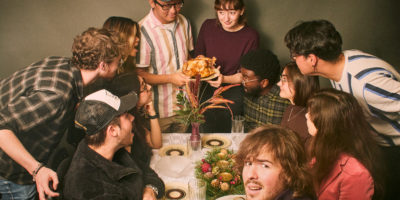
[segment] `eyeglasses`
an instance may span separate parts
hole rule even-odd
[[[300,55],[293,52],[291,52],[290,55],[290,59],[294,61],[295,61],[298,56],[300,56]]]
[[[148,84],[143,80],[140,85],[142,85],[140,87],[141,89],[139,95],[141,93],[150,91],[148,87]]]
[[[282,75],[280,76],[280,80],[283,84],[284,83],[290,82],[289,81],[287,77],[287,75]]]
[[[243,78],[242,83],[242,85],[244,85],[249,82],[257,81],[259,79],[256,78],[249,80],[247,78]]]
[[[156,0],[153,1],[163,9],[161,10],[168,11],[173,7],[177,10],[179,10],[183,7],[184,3],[184,1],[182,0],[181,2],[173,4],[166,4],[164,5],[160,3]]]

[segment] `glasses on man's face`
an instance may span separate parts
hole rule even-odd
[[[257,78],[251,79],[250,80],[247,78],[243,78],[242,83],[242,85],[244,85],[250,82],[257,81],[258,79]]]
[[[290,55],[290,59],[293,61],[297,60],[296,59],[299,55],[293,52],[291,52]]]
[[[140,88],[141,88],[140,93],[146,92],[150,91],[149,90],[147,83],[143,80],[140,85],[141,85]]]
[[[153,1],[163,9],[161,10],[168,11],[173,7],[177,10],[179,10],[183,7],[184,3],[184,1],[182,0],[181,2],[173,4],[166,4],[164,5],[160,3],[156,0]]]

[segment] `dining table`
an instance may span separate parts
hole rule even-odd
[[[187,193],[187,188],[189,180],[195,178],[195,170],[196,162],[199,162],[206,154],[206,153],[214,148],[224,148],[235,152],[239,149],[240,143],[244,138],[246,134],[242,133],[217,133],[201,134],[202,147],[199,155],[195,156],[189,151],[187,144],[191,134],[189,133],[163,133],[162,137],[163,145],[161,149],[153,149],[153,155],[150,163],[150,167],[155,170],[158,175],[164,182],[166,186],[166,194],[171,187],[172,189],[180,188],[183,192]],[[187,200],[189,198],[180,198],[183,200]]]

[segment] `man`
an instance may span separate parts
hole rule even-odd
[[[247,200],[278,200],[311,199],[314,195],[311,178],[307,171],[308,165],[304,148],[297,134],[286,128],[276,125],[266,125],[253,130],[242,142],[239,148],[236,158],[236,162],[242,174]]]
[[[145,79],[147,83],[151,84],[153,89],[153,99],[156,110],[160,117],[159,122],[163,133],[172,132],[184,132],[186,128],[183,124],[176,122],[174,118],[174,111],[179,109],[176,104],[176,96],[178,92],[178,88],[188,82],[190,78],[179,71],[184,63],[189,57],[189,52],[193,50],[193,41],[190,23],[183,15],[179,14],[184,4],[183,0],[149,0],[151,8],[150,13],[139,22],[141,29],[141,40],[137,66],[139,75]]]
[[[4,199],[12,199],[18,197],[25,199],[34,199],[37,191],[40,199],[45,199],[45,194],[49,196],[58,196],[58,194],[49,189],[49,184],[51,180],[53,189],[57,189],[58,179],[56,173],[45,166],[52,151],[59,143],[66,129],[72,122],[76,104],[82,97],[84,87],[98,78],[112,78],[120,64],[121,52],[121,45],[117,36],[104,29],[90,28],[75,38],[72,48],[72,58],[56,57],[49,57],[16,72],[9,77],[0,81],[0,192]]]
[[[400,194],[397,190],[400,183],[400,83],[400,74],[388,63],[372,55],[356,50],[352,50],[342,51],[342,38],[333,25],[329,21],[323,20],[311,21],[301,23],[289,31],[285,37],[285,42],[291,53],[292,59],[294,59],[303,74],[308,75],[321,76],[331,80],[332,86],[337,89],[354,95],[359,102],[364,108],[366,112],[368,120],[377,134],[377,139],[383,149],[387,162],[385,165],[390,173],[386,188],[387,199],[400,199]]]
[[[135,106],[138,100],[137,94],[133,92],[119,98],[108,91],[104,89],[88,95],[79,106],[75,118],[75,123],[76,127],[83,129],[86,134],[85,139],[80,142],[65,176],[65,182],[63,191],[65,199],[130,199],[134,200],[151,199],[155,200],[163,196],[164,186],[162,181],[149,166],[137,164],[131,157],[124,147],[131,145],[133,141],[132,124],[134,117],[127,112]]]
[[[240,62],[243,79],[242,83],[246,94],[244,98],[244,105],[245,127],[245,132],[264,124],[280,124],[284,112],[286,108],[290,103],[288,100],[284,99],[279,96],[280,90],[276,84],[278,81],[281,68],[277,57],[271,51],[258,49],[250,52],[241,57]]]

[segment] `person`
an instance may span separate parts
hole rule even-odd
[[[310,154],[313,159],[313,172],[314,182],[317,189],[317,195],[319,199],[372,199],[373,195],[376,200],[382,198],[382,164],[380,161],[380,150],[373,136],[373,132],[369,127],[361,107],[355,98],[350,94],[330,88],[315,93],[308,101],[307,106],[308,111],[306,115],[308,130],[313,137],[311,144],[311,152]]]
[[[136,70],[136,61],[137,47],[139,43],[140,34],[139,27],[138,23],[129,18],[116,16],[111,16],[104,22],[103,27],[104,28],[117,33],[121,41],[126,45],[125,48],[124,56],[122,57],[123,61],[122,67],[118,68],[117,74],[133,72]],[[85,94],[90,94],[96,91],[105,88],[106,84],[110,84],[108,80],[99,79],[88,87],[85,88]]]
[[[119,98],[108,91],[103,89],[89,95],[82,101],[77,110],[75,117],[75,125],[85,131],[85,139],[81,141],[73,157],[65,178],[63,193],[65,199],[130,199],[134,200],[151,199],[155,200],[162,197],[164,192],[164,185],[162,181],[149,166],[141,165],[133,160],[124,147],[131,145],[133,141],[132,124],[134,117],[127,112],[134,107],[138,100],[137,94],[133,92]]]
[[[217,80],[212,80],[207,82],[203,82],[202,87],[202,97],[203,101],[210,98],[218,86],[222,85],[233,84],[241,84],[242,78],[240,71],[240,57],[252,50],[259,48],[259,33],[255,30],[246,24],[245,5],[243,0],[215,0],[214,5],[216,13],[217,19],[208,19],[203,22],[197,40],[195,48],[195,55],[203,55],[211,58],[216,56],[216,66],[218,66],[221,73]],[[205,122],[202,126],[204,132],[211,133],[215,132],[222,133],[231,132],[231,111],[224,109],[212,109],[205,112]],[[220,94],[225,98],[235,102],[230,107],[234,115],[243,115],[243,99],[244,91],[242,86],[235,87]]]
[[[151,97],[152,94],[150,85],[146,83],[144,79],[135,73],[124,73],[114,78],[110,85],[107,86],[107,89],[117,96],[122,96],[127,94],[132,91],[136,92],[139,96],[139,99],[135,108],[129,111],[135,118],[133,131],[134,129],[135,136],[133,144],[125,148],[129,151],[135,160],[137,158],[148,165],[149,165],[152,154],[152,149],[158,149],[162,147],[162,135]]]
[[[298,136],[289,129],[276,125],[265,125],[252,130],[241,143],[235,159],[239,170],[242,171],[242,174],[247,200],[287,200],[314,199],[314,192],[310,174],[308,172],[309,164],[302,144]]]
[[[318,77],[314,77],[306,76],[302,75],[295,62],[291,62],[286,64],[283,70],[280,80],[277,84],[280,88],[280,97],[290,100],[291,105],[288,106],[285,111],[282,118],[281,125],[290,129],[297,133],[300,137],[307,148],[311,137],[308,132],[305,115],[307,111],[306,106],[308,98],[315,92],[319,90],[319,82]]]
[[[240,61],[241,69],[241,73],[243,77],[242,86],[243,84],[245,92],[244,102],[245,133],[256,127],[266,124],[280,124],[282,119],[283,114],[290,102],[286,99],[284,99],[279,96],[280,90],[276,84],[278,80],[281,68],[278,59],[271,51],[259,49],[257,50],[253,50],[241,57]]]
[[[400,193],[396,190],[400,184],[400,150],[400,74],[391,65],[375,56],[363,52],[358,50],[352,50],[342,51],[342,38],[332,23],[326,20],[315,20],[301,23],[290,30],[285,37],[285,42],[291,53],[301,72],[306,75],[322,76],[330,80],[333,87],[339,90],[352,94],[359,102],[368,114],[367,119],[370,125],[378,136],[377,139],[381,148],[384,152],[385,164],[390,172],[386,185],[386,189],[387,199],[400,199]]]
[[[179,109],[176,103],[176,96],[179,91],[178,87],[182,86],[188,82],[190,78],[182,73],[180,70],[184,62],[188,61],[190,51],[193,51],[193,41],[191,27],[189,22],[183,15],[179,14],[184,4],[183,0],[148,0],[151,7],[150,13],[142,19],[139,23],[141,31],[141,40],[137,60],[137,71],[139,75],[145,79],[147,83],[151,84],[153,89],[153,100],[158,117],[162,133],[181,132],[185,132],[186,128],[184,124],[177,122],[174,118],[174,111]]]
[[[76,103],[83,97],[83,88],[99,78],[110,79],[114,77],[119,66],[123,49],[117,35],[105,29],[90,28],[75,38],[72,47],[72,58],[60,57],[48,57],[16,72],[11,76],[0,81],[0,138],[0,191],[3,199],[21,198],[26,199],[34,199],[37,193],[40,200],[45,199],[45,195],[54,197],[60,195],[49,188],[50,181],[53,189],[57,188],[58,182],[57,173],[45,166],[52,151],[59,143],[68,126],[72,123]]]

